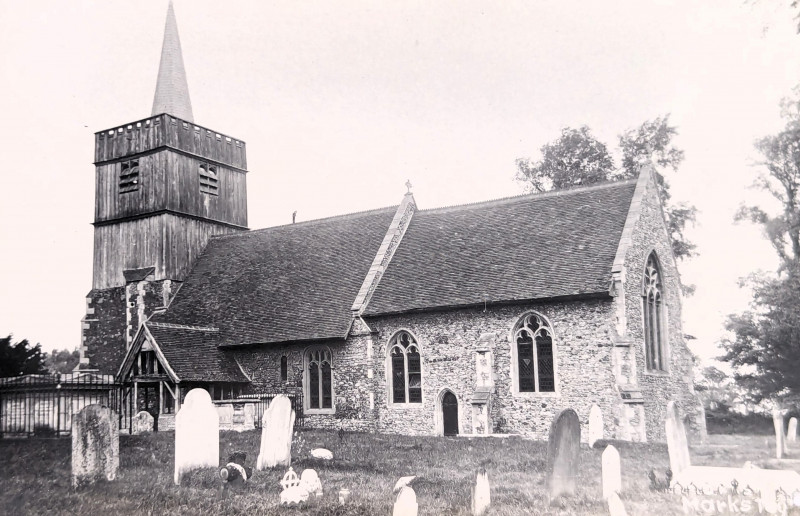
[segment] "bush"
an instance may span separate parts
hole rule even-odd
[[[52,427],[46,424],[35,424],[33,432],[34,432],[34,436],[39,437],[57,437],[57,432]]]
[[[707,430],[709,434],[730,434],[753,435],[774,435],[774,429],[772,417],[764,414],[753,413],[743,414],[729,411],[725,408],[716,410],[707,410],[706,417]]]

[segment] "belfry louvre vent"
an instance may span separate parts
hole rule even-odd
[[[207,163],[202,163],[199,167],[200,190],[201,192],[213,195],[218,195],[219,183],[216,166],[210,165]]]
[[[129,160],[131,161],[122,162],[121,165],[119,180],[119,194],[135,191],[139,189],[139,164],[138,160]]]

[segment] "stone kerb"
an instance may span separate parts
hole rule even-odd
[[[684,425],[680,417],[675,401],[671,401],[667,403],[665,426],[670,464],[670,468],[674,474],[678,474],[685,469],[690,466],[690,459],[688,443]]]
[[[114,481],[119,467],[119,438],[118,421],[114,412],[108,407],[92,404],[84,407],[72,419],[71,479],[73,487],[94,483],[99,480]]]
[[[580,447],[580,423],[576,412],[571,409],[564,409],[554,418],[549,434],[547,454],[548,487],[551,499],[563,494],[574,494],[576,487],[576,481]]]
[[[286,395],[278,395],[272,401],[262,417],[262,435],[260,449],[256,467],[259,471],[280,466],[288,467],[291,463],[291,450],[292,436],[295,419],[295,413],[291,406],[291,402]]]
[[[203,467],[219,467],[219,416],[208,392],[203,389],[196,388],[191,390],[186,396],[184,402],[175,419],[175,459],[174,482],[180,485],[181,478],[186,472]]]

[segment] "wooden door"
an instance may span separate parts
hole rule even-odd
[[[456,396],[452,392],[448,391],[443,395],[441,405],[442,403],[443,433],[447,436],[456,435],[459,433],[458,424],[458,404]]]

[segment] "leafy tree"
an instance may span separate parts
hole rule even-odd
[[[568,128],[562,129],[561,136],[553,142],[544,145],[541,149],[542,158],[538,161],[522,158],[517,160],[518,179],[526,184],[526,189],[535,193],[581,185],[588,185],[609,180],[615,172],[614,162],[605,145],[594,138],[587,126],[583,126],[578,129]]]
[[[517,180],[525,184],[527,191],[539,192],[618,179],[636,178],[642,165],[652,162],[663,168],[669,168],[676,172],[684,158],[684,152],[673,145],[672,140],[677,134],[677,129],[669,124],[669,114],[644,123],[639,127],[625,131],[619,138],[619,148],[622,158],[622,166],[618,169],[605,144],[595,139],[586,125],[578,129],[565,128],[558,139],[541,147],[541,159],[537,161],[525,158],[517,159]],[[664,206],[664,211],[675,257],[682,260],[694,255],[696,246],[686,238],[685,229],[688,223],[694,223],[696,216],[696,208],[685,203],[670,204],[669,186],[663,175],[657,172],[656,179],[659,193]],[[683,285],[685,292],[690,293],[693,287]]]
[[[40,343],[33,346],[30,345],[27,339],[12,344],[12,334],[0,339],[0,377],[6,377],[46,372],[44,364],[44,354],[42,353]]]
[[[78,349],[70,350],[65,349],[63,350],[56,350],[46,355],[45,360],[45,365],[48,371],[52,373],[63,373],[61,374],[71,373],[78,364],[80,360],[80,353]]]

